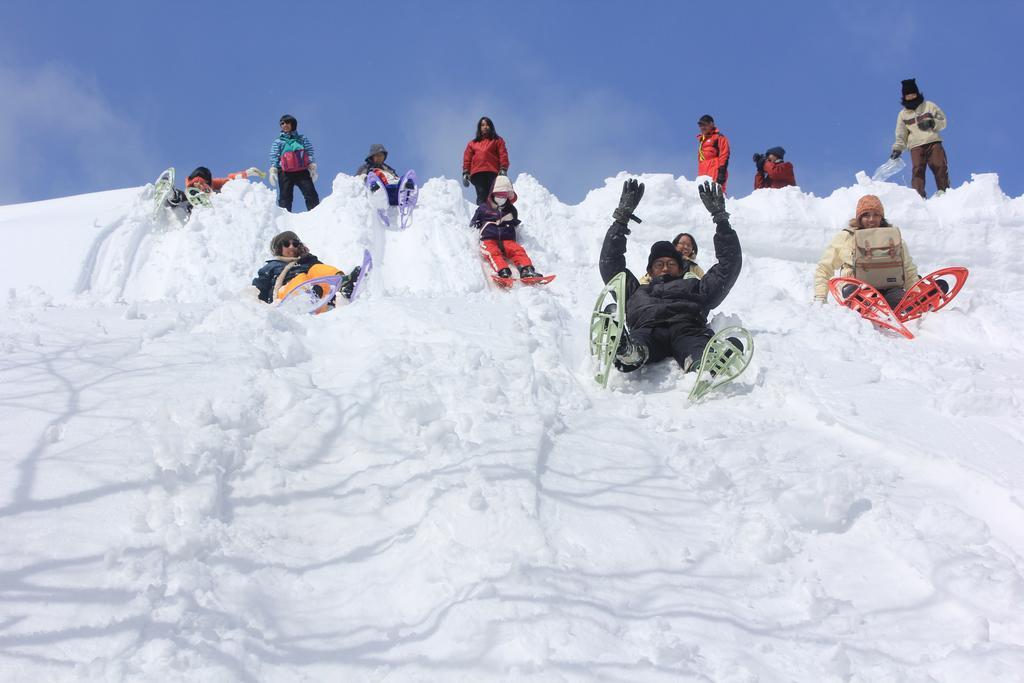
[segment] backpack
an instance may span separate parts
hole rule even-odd
[[[296,137],[288,137],[283,139],[279,163],[283,172],[295,172],[307,169],[309,165],[308,155],[301,140]]]
[[[905,286],[902,238],[897,227],[880,227],[854,230],[853,276],[879,290]]]

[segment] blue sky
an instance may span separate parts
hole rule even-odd
[[[944,134],[954,187],[980,172],[999,172],[1004,193],[1024,194],[1021,141],[1024,2],[807,2],[747,3],[635,2],[324,2],[76,3],[41,0],[7,5],[0,29],[0,114],[9,142],[0,160],[0,204],[145,184],[170,164],[185,172],[202,163],[220,174],[252,165],[264,167],[280,114],[293,113],[317,149],[323,195],[336,171],[353,172],[372,142],[383,142],[398,169],[415,168],[422,177],[460,175],[462,151],[480,115],[490,115],[509,146],[512,175],[528,171],[565,201],[574,202],[621,170],[696,176],[696,118],[710,112],[733,143],[729,193],[742,196],[752,190],[753,153],[778,144],[786,148],[801,186],[820,195],[852,182],[856,170],[872,170],[888,157],[903,78],[916,77],[925,96],[943,106],[951,122]]]

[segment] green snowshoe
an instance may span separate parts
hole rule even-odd
[[[197,187],[190,187],[186,189],[186,198],[193,208],[201,206],[208,207],[212,205],[209,192],[204,191]]]
[[[622,271],[610,280],[599,295],[592,314],[590,330],[590,356],[597,358],[597,373],[594,378],[602,387],[606,387],[624,326],[625,316],[625,296],[626,274]],[[610,293],[615,303],[607,306],[604,302]]]
[[[733,326],[724,329],[715,334],[705,347],[697,373],[697,380],[689,395],[689,401],[697,401],[713,390],[735,379],[746,369],[753,355],[753,338],[743,327]],[[734,338],[739,341],[742,348],[738,348],[728,338]]]
[[[153,217],[155,218],[166,204],[167,200],[174,194],[175,169],[172,167],[163,171],[155,182],[153,191],[154,203]]]

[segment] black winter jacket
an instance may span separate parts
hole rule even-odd
[[[308,272],[310,268],[321,261],[314,255],[308,253],[293,261],[279,256],[267,261],[259,270],[251,284],[259,289],[259,298],[266,303],[273,303],[274,289],[277,279],[286,266],[292,265],[282,282],[282,286],[297,275]]]
[[[613,223],[606,234],[600,258],[600,271],[605,284],[620,272],[626,272],[626,323],[632,329],[665,325],[687,324],[698,330],[706,327],[708,312],[720,305],[735,283],[741,270],[742,256],[738,236],[727,221],[717,223],[714,241],[717,263],[709,269],[703,278],[660,277],[645,285],[641,285],[636,277],[625,266],[626,238],[621,232],[622,223]]]

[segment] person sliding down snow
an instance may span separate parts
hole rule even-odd
[[[275,236],[270,243],[273,256],[259,270],[252,282],[253,286],[258,289],[260,300],[270,304],[287,293],[287,284],[300,277],[302,281],[327,275],[346,274],[342,271],[332,266],[321,263],[292,231],[285,231]],[[343,280],[338,292],[345,298],[350,298],[360,270],[357,265]],[[327,304],[333,306],[333,301]]]
[[[399,184],[401,179],[397,171],[385,162],[389,153],[382,144],[375,143],[370,146],[369,152],[363,163],[356,171],[356,176],[365,176],[372,172],[379,177],[386,190],[388,197],[388,203],[392,206],[399,206]],[[406,187],[412,189],[416,182],[411,178],[406,181]],[[371,192],[375,192],[380,189],[374,184],[371,188]]]
[[[672,356],[685,372],[695,368],[714,333],[706,324],[709,311],[721,304],[738,278],[742,263],[741,247],[736,233],[730,225],[721,186],[707,182],[699,188],[700,197],[716,224],[714,242],[717,261],[702,278],[685,277],[683,257],[669,241],[655,242],[651,247],[647,267],[652,282],[643,286],[626,267],[625,258],[629,219],[640,221],[633,214],[644,193],[644,185],[632,179],[625,181],[618,208],[613,212],[614,222],[607,231],[600,258],[600,274],[606,284],[619,273],[626,273],[625,300],[616,304],[625,307],[625,318],[628,331],[622,335],[615,360],[616,367],[622,372],[631,372],[647,364]],[[729,340],[742,351],[737,340]]]
[[[396,170],[386,163],[388,152],[382,144],[376,143],[371,144],[368,155],[365,157],[364,162],[356,171],[356,176],[365,176],[368,172],[375,171],[380,171],[389,183],[398,183],[399,176]]]
[[[219,192],[229,180],[238,179],[246,179],[250,177],[255,177],[262,178],[265,174],[259,169],[255,167],[251,167],[243,171],[228,174],[225,178],[213,178],[210,170],[207,167],[199,166],[187,177],[186,188],[190,188],[194,187],[201,191],[206,193]]]
[[[898,230],[885,219],[883,205],[876,195],[865,195],[856,203],[855,218],[850,220],[848,226],[835,236],[823,253],[814,275],[814,300],[823,304],[827,298],[829,281],[839,269],[841,277],[854,277],[876,288],[894,309],[910,287],[920,279],[917,269]],[[843,297],[849,296],[857,287],[848,283],[842,290]],[[871,248],[870,244],[873,239],[887,247],[884,251]],[[947,283],[940,281],[939,288],[948,287]]]
[[[172,188],[165,201],[165,205],[172,209],[184,209],[187,219],[191,212],[192,208],[200,203],[208,204],[208,195],[213,192],[218,192],[229,180],[239,178],[247,178],[251,176],[261,177],[265,175],[258,169],[254,167],[238,172],[230,174],[225,178],[213,178],[209,168],[199,166],[187,178],[185,192],[176,188]]]
[[[516,240],[516,228],[521,223],[514,203],[517,199],[511,180],[506,176],[497,176],[492,189],[485,201],[478,206],[470,225],[481,232],[481,251],[492,267],[497,277],[504,281],[510,281],[512,276],[507,258],[518,268],[521,280],[544,278],[535,270],[531,260],[523,248]]]

